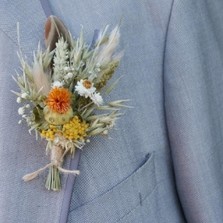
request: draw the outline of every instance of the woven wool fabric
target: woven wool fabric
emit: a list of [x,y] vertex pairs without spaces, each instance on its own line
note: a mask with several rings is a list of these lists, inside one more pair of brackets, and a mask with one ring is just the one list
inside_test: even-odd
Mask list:
[[[39,1],[30,0],[20,1],[10,1],[2,0],[0,10],[0,103],[0,211],[0,222],[13,223],[66,223],[111,223],[115,222],[164,223],[221,223],[223,219],[223,191],[222,187],[223,181],[223,142],[223,31],[223,1],[197,0],[156,0],[124,0],[102,0],[48,0],[53,13],[62,19],[74,36],[78,36],[82,23],[87,41],[91,42],[94,30],[109,24],[113,27],[121,20],[121,40],[120,49],[124,49],[125,54],[114,78],[123,75],[121,81],[108,99],[126,98],[131,100],[132,109],[127,109],[124,116],[117,122],[117,130],[113,130],[108,138],[104,137],[94,138],[84,147],[78,168],[82,172],[76,179],[76,183],[72,186],[66,175],[61,179],[64,186],[61,192],[57,193],[44,190],[44,174],[30,183],[24,183],[20,178],[26,173],[30,172],[47,163],[44,141],[37,141],[27,133],[26,126],[16,124],[19,118],[17,112],[19,105],[15,103],[15,96],[9,92],[17,86],[10,77],[19,65],[16,53],[18,49],[16,29],[16,22],[20,22],[20,41],[23,52],[30,58],[39,40],[43,39],[43,28],[46,17]],[[66,188],[74,187],[71,194],[65,193]],[[64,165],[69,166],[70,160]]]

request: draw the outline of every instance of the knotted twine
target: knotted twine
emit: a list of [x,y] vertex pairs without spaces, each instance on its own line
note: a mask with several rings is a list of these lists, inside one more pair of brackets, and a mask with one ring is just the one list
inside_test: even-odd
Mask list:
[[68,170],[61,167],[63,163],[64,159],[64,157],[68,151],[69,150],[65,150],[59,145],[55,145],[54,143],[51,148],[51,162],[43,167],[31,173],[25,175],[22,179],[26,182],[36,178],[38,175],[46,169],[52,166],[55,166],[60,172],[68,174],[72,174],[79,175],[80,173],[80,171],[78,170]]

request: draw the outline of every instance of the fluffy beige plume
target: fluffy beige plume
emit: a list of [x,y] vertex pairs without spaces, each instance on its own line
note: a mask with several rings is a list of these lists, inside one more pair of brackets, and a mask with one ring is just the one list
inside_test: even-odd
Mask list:
[[[107,43],[105,43],[101,49],[100,49],[96,58],[97,63],[102,64],[106,64],[110,62],[111,60],[116,59],[116,56],[114,53],[119,43],[120,35],[119,26],[116,26],[111,32],[108,39]],[[122,54],[118,54],[117,57],[118,61],[121,58]],[[115,58],[113,58],[114,56]]]
[[49,92],[51,87],[49,77],[43,70],[43,68],[37,60],[34,60],[33,68],[32,72],[34,81],[36,88],[36,90],[43,94],[44,95],[48,95]]
[[45,42],[46,48],[49,48],[51,52],[51,50],[55,49],[56,45],[56,44],[61,37],[69,44],[67,45],[71,45],[70,33],[62,21],[57,17],[52,15],[48,17],[46,22],[45,25]]

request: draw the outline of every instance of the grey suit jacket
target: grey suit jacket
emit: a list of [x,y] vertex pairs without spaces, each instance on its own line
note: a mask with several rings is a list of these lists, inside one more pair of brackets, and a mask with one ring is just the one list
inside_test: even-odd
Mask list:
[[[44,180],[46,173],[29,183],[24,183],[21,179],[23,175],[34,170],[47,163],[44,141],[35,141],[35,136],[29,136],[26,125],[17,125],[19,118],[17,112],[19,105],[15,103],[15,96],[9,91],[17,88],[11,77],[19,66],[17,55],[18,47],[16,29],[16,23],[20,22],[20,39],[22,50],[30,59],[37,46],[39,40],[43,40],[43,28],[46,18],[39,0],[0,0],[0,168],[0,222],[5,223],[111,223],[115,222],[126,223],[181,223],[185,222],[198,223],[223,223],[223,48],[223,0],[140,0],[136,1],[132,0],[81,0],[49,0],[54,15],[62,19],[74,35],[79,35],[80,24],[84,25],[86,39],[90,42],[94,29],[103,27],[107,24],[115,25],[123,18],[121,29],[121,49],[125,49],[125,55],[115,77],[124,75],[119,85],[111,95],[111,99],[129,98],[134,108],[127,110],[109,139],[101,137],[95,138],[83,150],[78,168],[81,172],[72,186],[66,175],[62,177],[63,190],[59,193],[47,191],[44,186]],[[67,159],[65,165],[68,169],[73,160]]]

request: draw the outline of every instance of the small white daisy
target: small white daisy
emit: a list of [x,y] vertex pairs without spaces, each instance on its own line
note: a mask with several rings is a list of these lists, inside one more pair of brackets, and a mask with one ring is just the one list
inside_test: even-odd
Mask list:
[[77,91],[80,96],[84,96],[85,98],[89,97],[94,93],[96,89],[93,85],[93,83],[88,80],[86,80],[80,79],[82,80],[78,81],[76,86],[75,87],[75,91]]
[[103,99],[101,95],[99,94],[101,93],[95,93],[97,92],[93,93],[90,97],[95,104],[98,105],[98,106],[103,104]]
[[76,86],[75,87],[75,91],[77,91],[80,96],[84,96],[85,98],[89,97],[93,102],[94,103],[99,106],[99,105],[103,104],[103,100],[100,94],[101,93],[96,92],[96,88],[94,87],[92,82],[88,80],[86,80],[80,79],[82,80],[78,81]]

